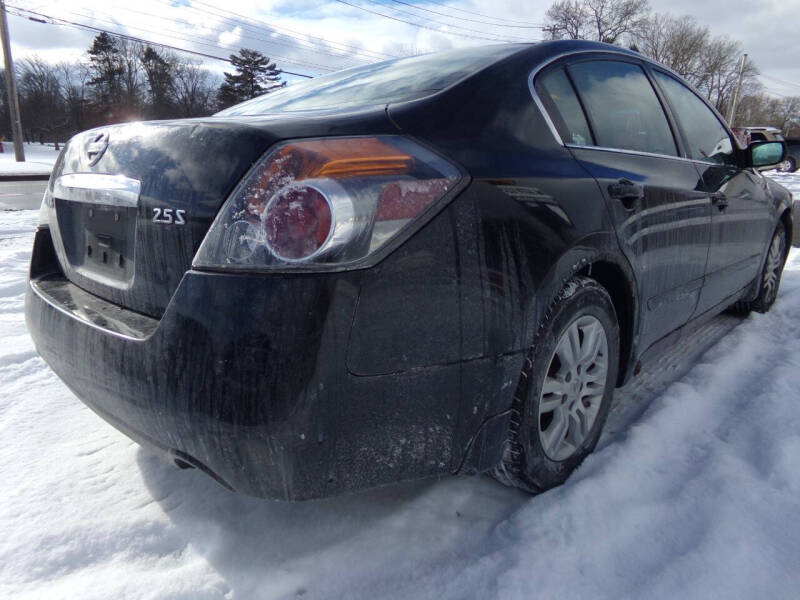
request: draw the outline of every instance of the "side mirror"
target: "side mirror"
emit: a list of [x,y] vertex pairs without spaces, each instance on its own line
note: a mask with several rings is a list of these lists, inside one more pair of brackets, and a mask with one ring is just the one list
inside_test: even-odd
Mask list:
[[752,142],[748,147],[749,162],[751,166],[760,170],[775,167],[785,160],[787,152],[785,143],[777,141],[772,141],[766,142]]

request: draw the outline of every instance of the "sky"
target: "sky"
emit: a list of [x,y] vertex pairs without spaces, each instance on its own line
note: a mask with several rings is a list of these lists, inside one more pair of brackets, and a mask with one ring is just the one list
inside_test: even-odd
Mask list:
[[[209,0],[104,0],[7,0],[14,60],[36,55],[50,61],[75,60],[83,57],[96,32],[64,25],[62,21],[70,21],[224,58],[241,47],[255,48],[274,58],[281,69],[307,75],[317,75],[347,67],[414,53],[503,41],[536,41],[542,37],[541,27],[551,1],[521,0],[227,0],[223,4]],[[738,41],[761,71],[765,90],[775,95],[800,95],[800,46],[795,35],[800,14],[800,0],[650,0],[652,10],[677,15],[689,14],[717,35],[726,35]],[[62,20],[61,25],[45,24],[12,14],[26,8],[26,16],[49,21],[52,16]],[[209,67],[221,73],[228,65],[222,61],[203,58]]]

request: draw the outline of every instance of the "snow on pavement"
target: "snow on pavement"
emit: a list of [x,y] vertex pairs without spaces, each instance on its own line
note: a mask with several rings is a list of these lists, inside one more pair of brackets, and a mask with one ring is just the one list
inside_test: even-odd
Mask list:
[[24,143],[25,161],[16,163],[13,143],[9,141],[2,142],[3,151],[0,155],[0,175],[22,175],[45,174],[49,175],[59,153],[52,144]]
[[[724,314],[700,330],[655,373],[646,373],[618,392],[607,428],[597,450],[564,486],[533,498],[484,478],[455,478],[398,485],[351,496],[295,505],[234,496],[197,471],[180,471],[160,462],[86,409],[36,356],[23,322],[23,296],[35,211],[0,214],[0,581],[0,598],[348,598],[458,599],[463,598],[797,598],[800,585],[800,265],[800,251],[791,251],[778,300],[770,313],[741,319]],[[800,175],[776,176],[800,194]]]

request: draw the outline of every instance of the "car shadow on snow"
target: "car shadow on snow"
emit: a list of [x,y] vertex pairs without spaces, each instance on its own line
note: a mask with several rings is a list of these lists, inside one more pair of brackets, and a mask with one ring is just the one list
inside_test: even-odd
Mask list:
[[[305,595],[309,589],[325,596],[336,596],[335,584],[324,593],[318,587],[327,573],[344,594],[353,582],[370,578],[375,571],[405,563],[410,570],[421,557],[409,558],[407,544],[422,545],[431,560],[454,551],[479,550],[508,518],[538,499],[505,487],[486,477],[452,477],[403,483],[324,500],[293,503],[264,500],[233,494],[197,470],[181,471],[140,448],[136,459],[147,488],[177,530],[177,544],[191,545],[230,587],[247,596],[259,593],[253,574],[258,573],[258,581],[269,579],[273,596]],[[671,383],[681,378],[705,351],[743,321],[739,316],[724,314],[690,332],[654,369],[646,370],[617,393],[598,450],[604,448],[626,432]],[[580,480],[580,474],[566,483],[561,490]]]
[[[137,462],[146,486],[177,530],[176,544],[191,545],[237,594],[261,596],[253,580],[253,574],[270,581],[270,592],[266,597],[301,596],[312,590],[327,597],[347,592],[348,586],[341,573],[347,571],[350,582],[369,580],[380,570],[409,560],[409,543],[433,556],[453,548],[473,548],[511,515],[531,500],[530,496],[500,485],[487,477],[453,477],[401,483],[357,493],[322,500],[299,502],[281,502],[243,496],[230,492],[197,470],[179,470],[141,447],[137,454]],[[317,588],[328,575],[325,593]]]

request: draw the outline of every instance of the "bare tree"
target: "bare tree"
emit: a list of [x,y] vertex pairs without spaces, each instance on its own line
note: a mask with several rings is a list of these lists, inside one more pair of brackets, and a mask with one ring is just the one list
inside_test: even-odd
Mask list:
[[791,136],[793,130],[800,129],[800,96],[783,97],[778,104],[776,118],[773,123],[782,130],[787,137]]
[[[724,115],[731,100],[738,78],[742,49],[739,43],[724,36],[712,36],[708,27],[701,26],[690,16],[675,17],[670,15],[656,13],[650,15],[640,23],[640,27],[633,37],[639,51],[671,68],[692,84]],[[754,63],[747,61],[743,74],[742,97],[757,93],[761,87],[757,79],[758,71]]]
[[558,0],[547,10],[546,17],[549,23],[542,29],[553,39],[587,39],[588,31],[588,11],[585,3],[580,0]]
[[548,24],[544,29],[552,39],[587,39],[614,44],[622,41],[625,37],[634,35],[639,29],[649,9],[647,0],[558,0],[547,11]]
[[[710,39],[703,49],[699,66],[700,71],[693,83],[719,111],[725,114],[730,103],[737,83],[742,52],[740,44],[725,36],[721,36]],[[758,92],[761,86],[757,78],[759,72],[753,61],[746,61],[743,73],[741,97]]]
[[800,119],[800,96],[794,96],[780,98],[763,93],[755,93],[743,98],[739,109],[740,120],[749,125],[760,126],[772,126],[781,129],[786,136],[790,136],[798,127]]
[[200,62],[195,61],[181,60],[175,65],[174,86],[174,103],[181,117],[191,117],[204,116],[210,114],[215,101],[216,87],[208,71],[202,67]]
[[695,85],[702,81],[704,68],[701,64],[704,51],[711,36],[709,29],[700,25],[690,16],[675,17],[671,15],[660,13],[655,13],[644,19],[634,37],[639,50],[644,54],[669,67]]
[[66,119],[63,119],[63,106],[60,83],[55,66],[37,57],[22,60],[18,67],[20,106],[25,127],[25,136],[27,140],[51,141],[55,138],[56,130],[66,125]]
[[88,82],[91,77],[90,71],[85,63],[77,62],[63,62],[56,65],[57,74],[59,78],[61,91],[64,103],[65,116],[67,124],[63,138],[67,137],[66,133],[78,131],[85,129],[87,125]]
[[117,47],[119,51],[119,63],[121,71],[120,79],[124,104],[130,109],[137,108],[141,105],[142,99],[144,96],[144,88],[140,57],[144,50],[143,45],[137,42],[133,42],[123,39],[117,39]]

